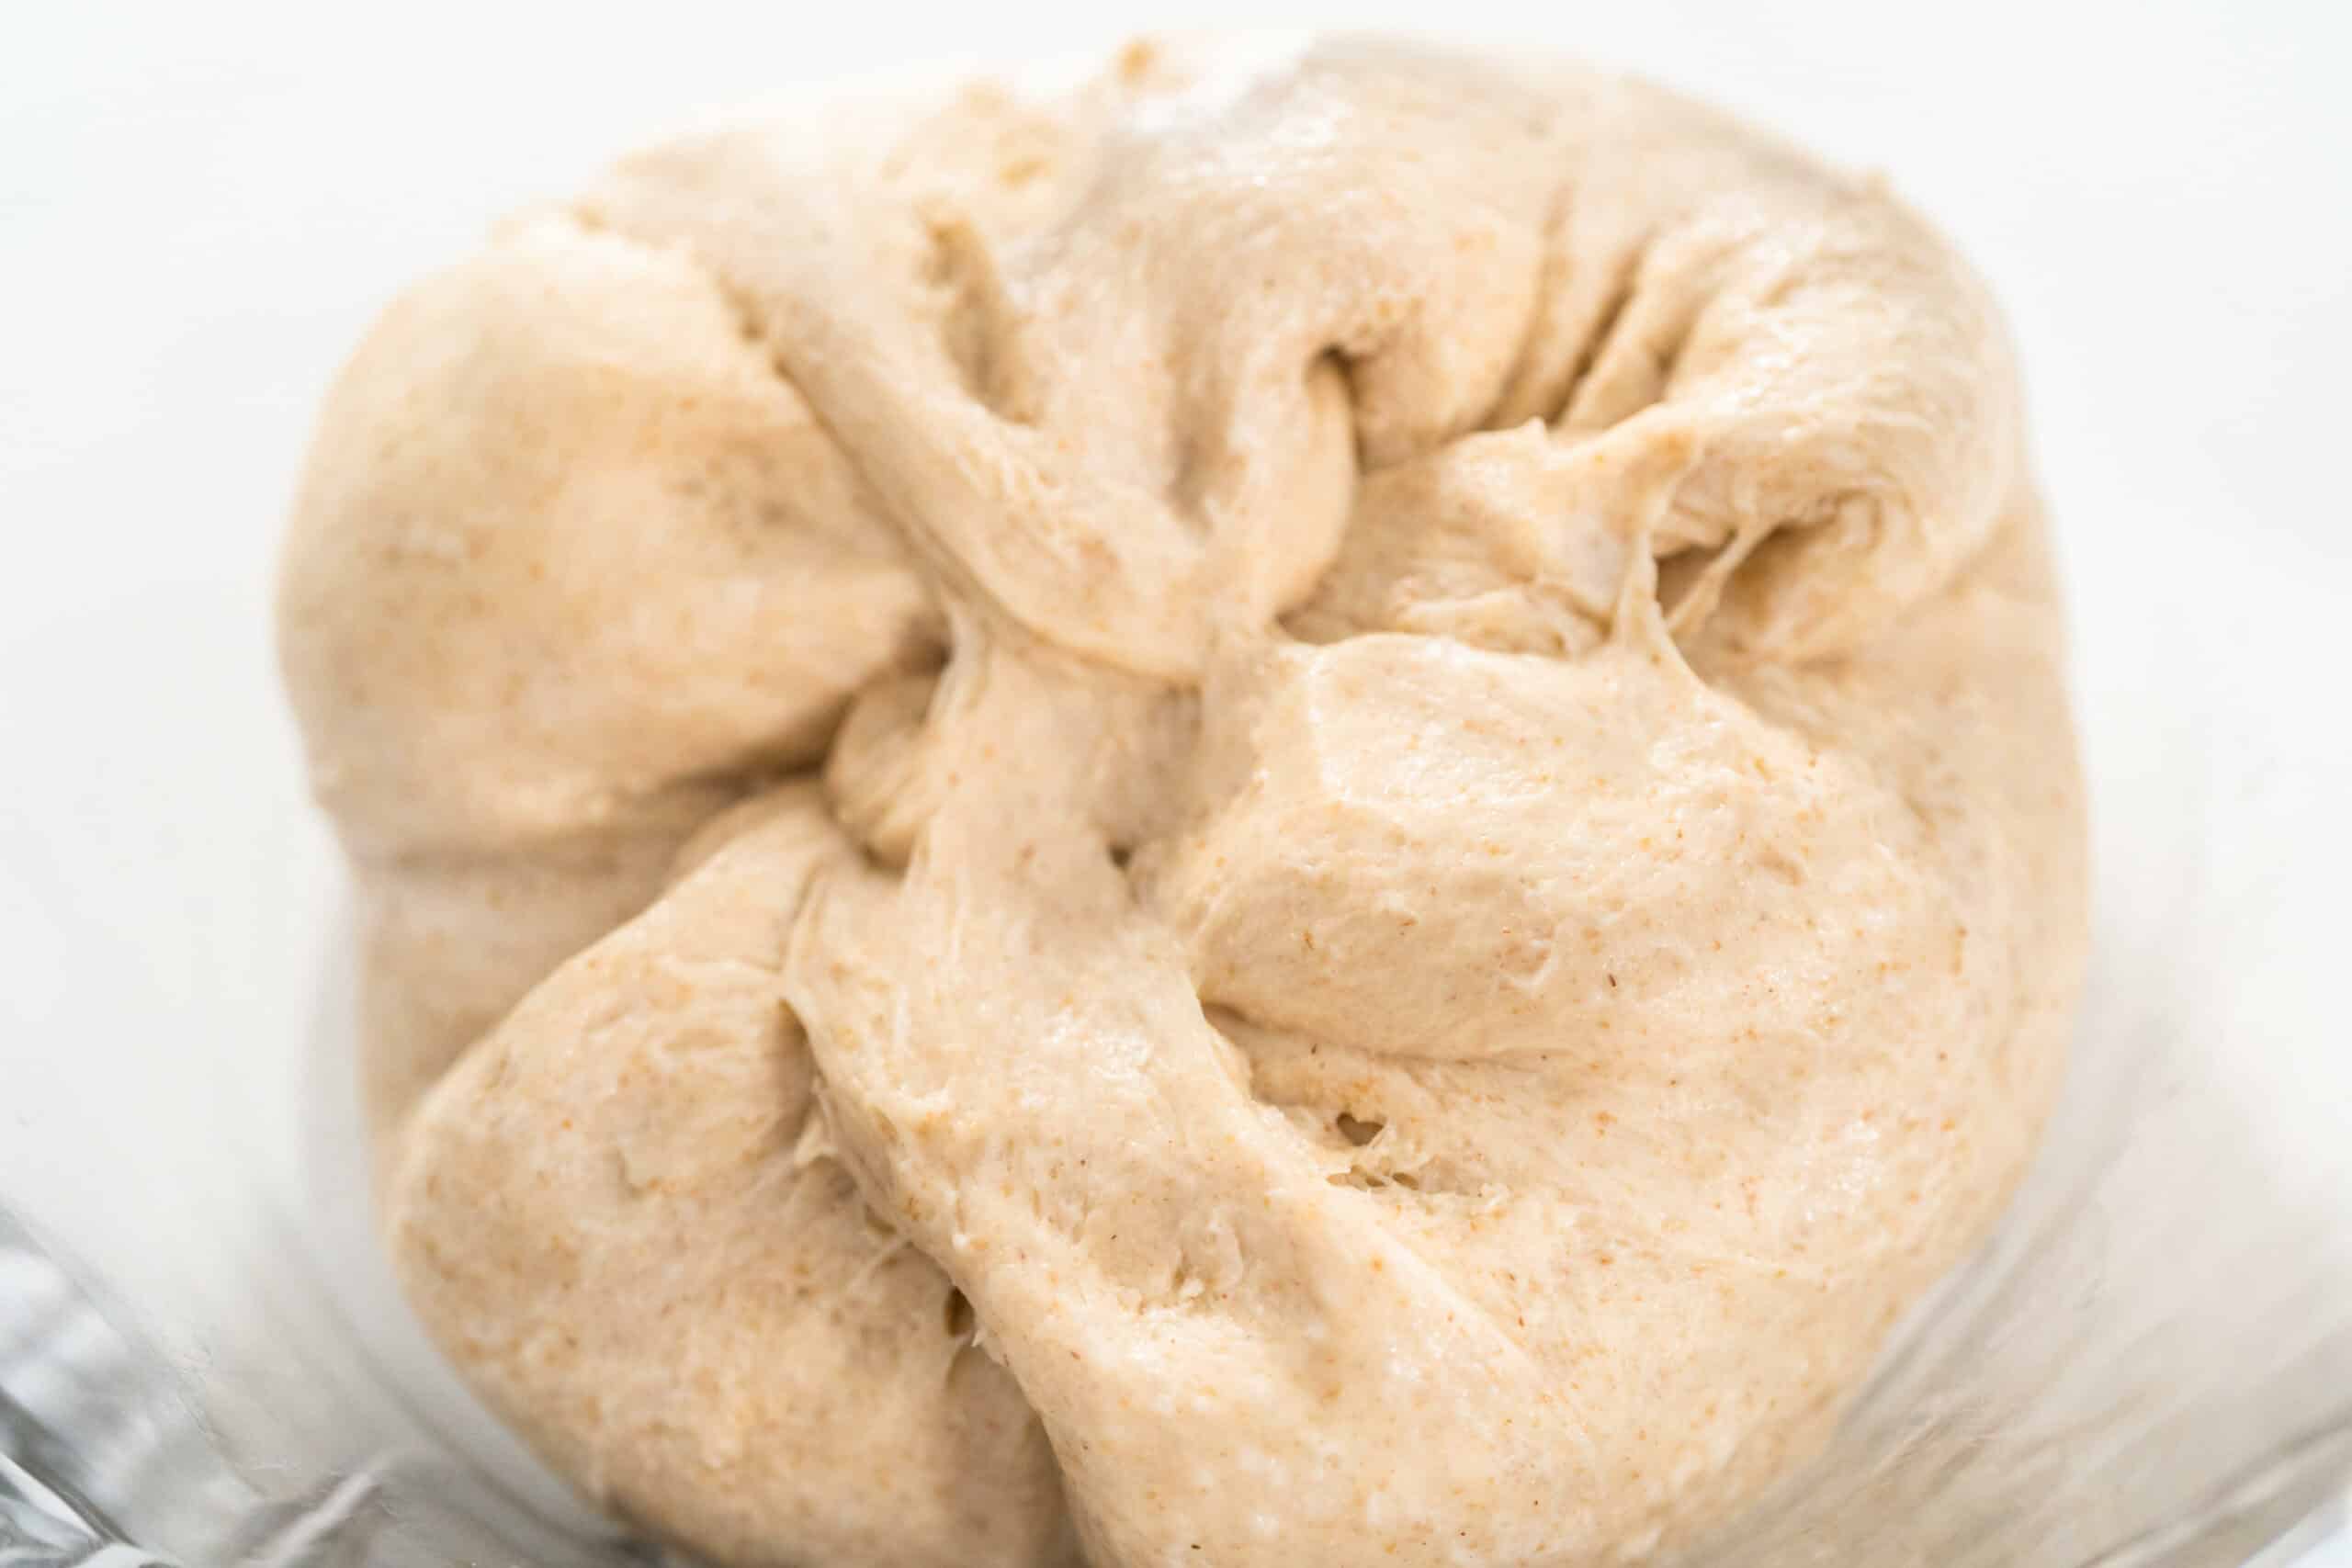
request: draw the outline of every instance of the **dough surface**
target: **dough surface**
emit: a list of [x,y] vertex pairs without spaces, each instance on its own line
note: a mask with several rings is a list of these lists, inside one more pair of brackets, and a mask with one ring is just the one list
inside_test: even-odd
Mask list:
[[297,507],[281,589],[282,654],[320,796],[337,819],[367,905],[364,1042],[389,1242],[412,1302],[473,1385],[582,1489],[650,1531],[730,1564],[1596,1565],[1668,1552],[1718,1523],[1818,1446],[1896,1320],[1981,1235],[2021,1169],[2055,1088],[2085,942],[2081,813],[2054,598],[2006,333],[1980,283],[1885,191],[1660,90],[1577,69],[1346,39],[1249,53],[1135,45],[1079,85],[998,85],[745,120],[653,147],[395,303],[333,390]]

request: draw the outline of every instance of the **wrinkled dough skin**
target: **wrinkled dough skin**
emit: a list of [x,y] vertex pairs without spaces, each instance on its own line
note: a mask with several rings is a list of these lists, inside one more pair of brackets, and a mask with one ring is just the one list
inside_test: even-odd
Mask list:
[[1585,73],[1342,40],[1248,56],[1132,47],[1085,85],[759,120],[654,147],[396,304],[333,391],[295,516],[281,602],[283,659],[321,796],[340,824],[368,908],[366,1043],[390,1242],[409,1295],[456,1363],[553,1465],[644,1529],[729,1563],[1589,1567],[1660,1553],[1714,1524],[1817,1446],[1898,1315],[1972,1246],[2025,1162],[2055,1085],[2084,945],[2082,829],[2056,609],[2003,329],[1978,283],[1885,193],[1655,89]]

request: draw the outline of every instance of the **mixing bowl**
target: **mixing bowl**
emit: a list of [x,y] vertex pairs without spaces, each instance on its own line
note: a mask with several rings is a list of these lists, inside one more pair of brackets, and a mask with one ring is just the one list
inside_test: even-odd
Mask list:
[[[0,209],[0,253],[25,270],[6,338],[42,378],[0,412],[12,569],[0,575],[0,704],[13,762],[0,839],[0,1564],[582,1564],[646,1560],[651,1551],[581,1505],[471,1401],[409,1321],[371,1239],[351,1079],[349,938],[334,853],[304,803],[266,649],[269,541],[322,379],[396,278],[457,251],[481,215],[573,178],[521,158],[474,179],[499,120],[465,100],[370,143],[335,129],[412,107],[430,41],[392,39],[374,73],[315,79],[256,52],[182,83],[185,52],[102,91],[67,71],[7,95],[5,145],[49,148],[34,202]],[[2352,716],[2344,691],[2340,441],[2343,208],[2293,198],[2342,166],[2265,105],[2323,101],[2309,37],[2247,63],[2183,30],[2143,39],[2141,75],[2103,89],[2098,181],[2033,155],[2052,124],[1976,114],[1994,67],[2023,95],[2063,77],[2098,28],[2035,8],[2049,70],[1973,33],[1939,37],[1910,68],[1838,73],[1758,24],[1706,53],[1667,8],[1600,51],[1664,62],[1838,152],[1861,148],[1917,179],[2017,311],[2071,602],[2094,817],[2098,942],[2068,1090],[2040,1163],[1996,1237],[1906,1324],[1830,1451],[1691,1563],[2021,1568],[2352,1563],[2334,1527],[2352,1472],[2352,1077],[2340,937],[2352,875]],[[662,104],[736,96],[784,53],[626,28],[594,46]],[[573,147],[631,140],[591,88],[548,82],[533,126]],[[801,71],[884,58],[899,25],[878,16],[855,50],[802,45]],[[1864,65],[1894,47],[1858,6],[1838,12]],[[519,32],[484,44],[501,83],[537,45]],[[1940,162],[1933,128],[1959,118],[1967,146]],[[2192,78],[2211,115],[2169,119]],[[2239,236],[2260,232],[2270,265],[2248,269]]]

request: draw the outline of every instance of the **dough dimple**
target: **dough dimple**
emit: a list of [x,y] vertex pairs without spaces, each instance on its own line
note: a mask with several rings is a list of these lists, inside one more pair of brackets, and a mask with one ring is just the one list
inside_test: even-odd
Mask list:
[[390,1242],[409,1294],[453,1360],[554,1465],[645,1529],[729,1562],[1600,1565],[1690,1540],[1816,1448],[1897,1316],[1973,1243],[2025,1161],[2055,1083],[2083,948],[2082,829],[2054,601],[2003,329],[1966,267],[1887,195],[1664,92],[1578,70],[1342,39],[1268,54],[1137,46],[1091,83],[754,120],[653,148],[393,307],[331,397],[287,554],[282,649],[314,771],[371,908],[366,1030]]

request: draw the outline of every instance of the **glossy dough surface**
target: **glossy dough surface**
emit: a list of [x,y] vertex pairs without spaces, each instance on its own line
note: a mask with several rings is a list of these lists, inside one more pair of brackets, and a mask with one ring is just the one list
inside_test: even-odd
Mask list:
[[1813,1450],[1900,1314],[1981,1235],[2027,1157],[2056,1082],[2083,950],[2082,828],[2055,606],[2005,333],[1978,281],[1887,194],[1667,93],[1582,71],[1347,39],[1246,55],[1133,48],[1076,87],[1000,86],[738,123],[641,152],[578,200],[526,215],[390,309],[333,392],[296,513],[281,601],[284,659],[315,773],[368,900],[365,1043],[390,1240],[411,1299],[472,1383],[581,1487],[648,1529],[732,1564],[1601,1564],[1690,1540]]

